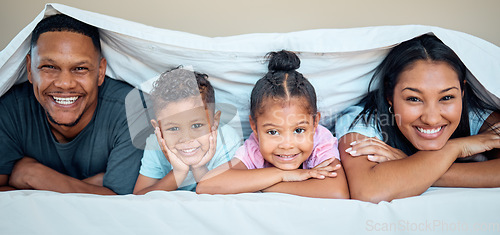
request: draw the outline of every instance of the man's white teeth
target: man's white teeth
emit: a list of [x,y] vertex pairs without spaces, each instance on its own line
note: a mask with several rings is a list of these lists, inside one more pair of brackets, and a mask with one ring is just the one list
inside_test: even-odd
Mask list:
[[74,97],[53,97],[56,103],[64,105],[68,105],[73,103],[80,97],[76,96]]
[[441,127],[434,129],[425,129],[418,127],[417,126],[417,130],[423,133],[428,134],[433,134],[438,132],[443,128]]
[[192,148],[188,149],[186,149],[180,150],[185,153],[190,153],[196,150],[198,148]]

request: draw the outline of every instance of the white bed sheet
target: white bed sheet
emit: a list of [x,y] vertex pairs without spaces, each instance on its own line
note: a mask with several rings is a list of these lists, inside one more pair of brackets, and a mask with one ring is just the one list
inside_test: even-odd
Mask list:
[[[26,80],[24,60],[29,48],[30,32],[44,16],[61,12],[101,28],[103,52],[108,61],[107,74],[115,79],[124,80],[144,91],[149,91],[150,81],[167,69],[183,64],[210,75],[218,102],[234,105],[238,111],[237,121],[242,123],[245,136],[249,133],[247,118],[249,94],[252,86],[267,70],[263,57],[269,51],[285,49],[298,52],[303,64],[299,71],[305,74],[317,89],[320,109],[323,114],[323,124],[331,126],[337,113],[358,100],[364,94],[374,69],[395,44],[426,33],[434,33],[458,54],[472,73],[468,80],[483,86],[484,93],[497,102],[500,95],[500,48],[479,38],[463,33],[436,27],[417,25],[315,30],[287,33],[241,35],[230,37],[212,38],[152,27],[58,4],[48,4],[45,9],[0,52],[0,95],[4,94],[12,85]],[[42,191],[17,191],[0,193],[0,234],[241,234],[359,234],[368,233],[399,234],[403,233],[456,234],[500,233],[499,189],[432,188],[420,196],[375,204],[353,200],[315,199],[275,193],[228,195],[199,195],[189,192],[153,192],[143,196],[104,196],[77,194],[64,194]]]
[[433,234],[500,234],[500,218],[498,197],[500,193],[500,188],[486,189],[430,188],[424,195],[375,204],[356,200],[332,199],[315,199],[277,193],[250,193],[234,195],[200,195],[186,191],[167,192],[155,191],[142,196],[127,195],[123,196],[104,196],[81,194],[63,194],[45,191],[18,191],[0,194],[0,234],[170,234],[402,234],[406,233]]

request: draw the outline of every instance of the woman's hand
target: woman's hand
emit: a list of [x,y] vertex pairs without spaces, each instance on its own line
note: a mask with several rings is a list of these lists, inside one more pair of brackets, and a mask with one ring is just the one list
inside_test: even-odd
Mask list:
[[323,179],[327,177],[335,177],[338,175],[335,171],[341,168],[340,164],[333,166],[329,165],[336,159],[332,158],[327,160],[326,160],[312,169],[304,169],[288,170],[284,170],[283,173],[282,181],[287,182],[292,182],[303,181],[312,178],[319,179]]
[[450,142],[457,142],[459,147],[460,147],[461,153],[459,157],[462,158],[472,156],[476,154],[482,153],[496,148],[500,148],[500,121],[491,127],[486,131],[477,135],[460,138],[450,140]]
[[408,157],[405,153],[398,149],[390,146],[377,138],[367,138],[357,141],[350,143],[351,147],[346,149],[345,151],[354,157],[367,156],[367,159],[373,162],[381,163],[382,162],[402,159]]

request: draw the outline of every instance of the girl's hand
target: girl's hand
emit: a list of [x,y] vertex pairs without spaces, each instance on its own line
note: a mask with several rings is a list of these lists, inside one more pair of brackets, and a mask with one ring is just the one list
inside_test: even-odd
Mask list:
[[462,158],[472,156],[476,154],[485,152],[496,148],[500,148],[500,121],[486,131],[480,134],[451,140],[450,141],[458,142],[458,146],[460,146],[461,153],[459,157]]
[[382,162],[402,159],[408,157],[405,153],[398,149],[390,146],[377,138],[368,138],[357,141],[350,143],[351,147],[345,150],[347,152],[354,157],[363,156],[367,156],[367,159],[373,162],[381,163]]
[[162,151],[169,162],[172,166],[174,172],[188,172],[189,170],[189,166],[185,164],[182,160],[177,157],[175,153],[170,150],[166,145],[165,141],[162,136],[162,134],[158,126],[155,129],[155,133],[158,142]]
[[312,178],[319,179],[323,179],[327,177],[336,177],[337,175],[336,170],[340,169],[341,165],[339,164],[333,166],[329,165],[334,161],[333,157],[332,159],[327,160],[312,169],[304,169],[288,170],[284,170],[283,173],[282,181],[287,182],[292,182],[303,181]]
[[196,164],[191,167],[194,168],[194,169],[202,167],[206,165],[213,157],[215,155],[216,149],[217,134],[218,134],[217,130],[218,126],[215,126],[215,125],[210,128],[212,129],[211,132],[209,134],[209,149],[202,158],[199,163]]

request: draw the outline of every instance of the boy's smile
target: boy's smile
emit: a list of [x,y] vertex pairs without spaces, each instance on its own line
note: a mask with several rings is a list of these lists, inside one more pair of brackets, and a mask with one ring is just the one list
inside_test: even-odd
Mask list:
[[159,112],[158,117],[160,127],[164,139],[168,148],[187,165],[194,165],[199,163],[210,147],[209,140],[209,135],[212,125],[214,114],[206,109],[204,104],[200,97],[194,97],[172,102],[168,104]]

